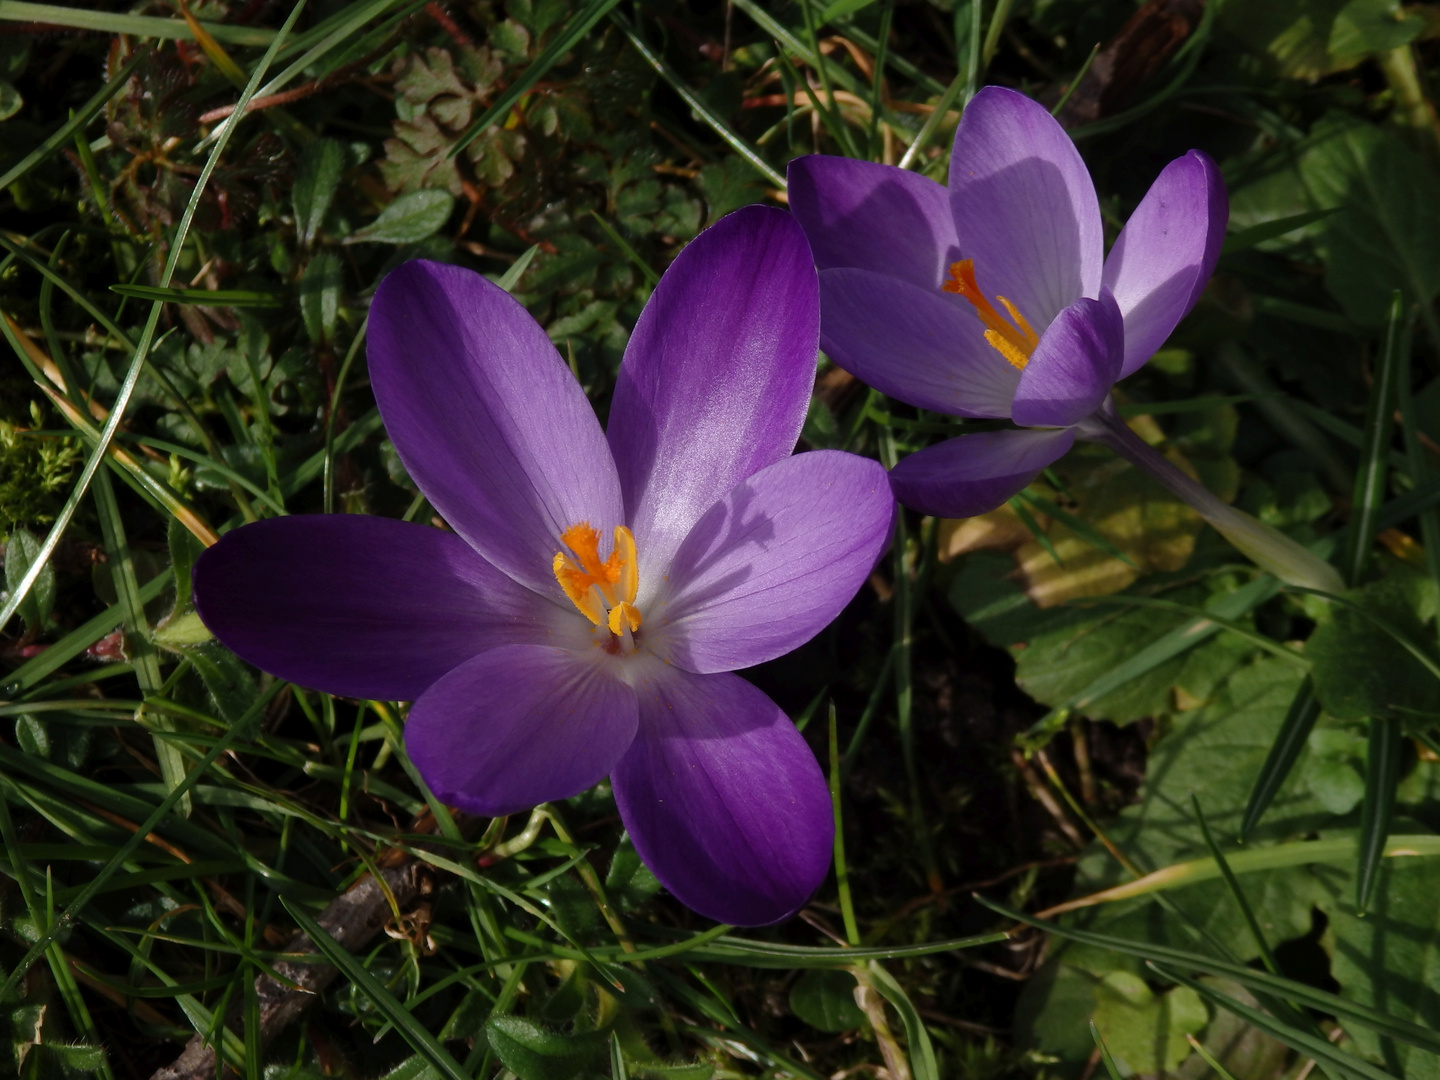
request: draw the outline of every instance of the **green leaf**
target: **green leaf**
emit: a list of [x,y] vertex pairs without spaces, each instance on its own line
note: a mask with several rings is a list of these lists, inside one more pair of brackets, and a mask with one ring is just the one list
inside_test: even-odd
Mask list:
[[1151,1074],[1174,1069],[1189,1055],[1190,1049],[1185,1036],[1200,1031],[1210,1019],[1204,1003],[1195,992],[1181,987],[1156,996],[1141,978],[1126,971],[1113,971],[1100,980],[1095,991],[1096,1004],[1093,1022],[1102,1031],[1112,1053],[1123,1060],[1134,1073]]
[[[39,633],[53,610],[56,587],[54,568],[47,563],[18,609],[29,633]],[[23,527],[17,527],[11,534],[5,549],[5,577],[8,590],[16,590],[40,552],[40,542]]]
[[865,1021],[864,1013],[855,1001],[854,994],[857,984],[855,977],[848,972],[834,969],[813,969],[804,973],[796,982],[790,991],[789,1004],[792,1013],[807,1024],[822,1031],[833,1032],[851,1031],[862,1027]]
[[[1440,893],[1440,859],[1393,859],[1385,861],[1373,906],[1361,917],[1346,904],[1337,904],[1329,912],[1332,938],[1331,975],[1338,981],[1346,998],[1433,1031],[1440,1016],[1440,907],[1434,900]],[[1394,1040],[1366,1027],[1347,1023],[1346,1030],[1361,1055],[1387,1065],[1397,1076],[1434,1078],[1440,1071],[1440,1057],[1402,1041]]]
[[249,670],[240,659],[218,642],[209,641],[187,649],[186,653],[200,677],[214,705],[217,716],[229,723],[234,723],[249,714],[260,694]]
[[333,338],[338,315],[340,292],[343,283],[342,268],[338,257],[330,252],[321,252],[306,267],[300,283],[300,306],[305,328],[312,342],[319,344]]
[[1407,13],[1396,0],[1351,0],[1337,14],[1332,26],[1328,44],[1329,53],[1339,62],[1401,48],[1415,39],[1425,28],[1425,20],[1418,15]]
[[486,1023],[485,1032],[491,1047],[502,1063],[522,1080],[571,1080],[607,1045],[608,1033],[592,1032],[569,1036],[549,1031],[517,1016],[494,1016]]
[[368,226],[353,233],[344,240],[346,244],[368,242],[397,244],[416,243],[433,235],[444,226],[453,209],[454,199],[448,192],[434,189],[424,189],[398,197]]
[[1356,120],[1334,117],[1317,124],[1311,145],[1299,160],[1299,174],[1315,206],[1344,208],[1325,222],[1319,240],[1327,264],[1326,285],[1352,320],[1366,327],[1384,324],[1390,309],[1391,291],[1401,289],[1407,304],[1429,304],[1440,291],[1440,177],[1409,147],[1398,133]]
[[294,210],[297,236],[302,246],[307,247],[314,241],[332,202],[345,166],[345,148],[335,139],[321,138],[311,143],[306,149],[299,162],[292,192],[292,203]]
[[1414,641],[1422,640],[1422,626],[1412,607],[1404,601],[1396,578],[1388,578],[1345,594],[1364,609],[1335,603],[1330,621],[1317,628],[1306,644],[1305,653],[1311,662],[1316,695],[1325,711],[1341,720],[1374,717],[1405,719],[1418,712],[1434,712],[1440,708],[1440,684],[1428,669],[1371,620],[1377,620]]
[[860,11],[871,5],[876,0],[833,0],[835,1],[825,8],[818,18],[821,23],[828,23],[838,19],[847,17]]
[[192,574],[194,563],[204,549],[199,540],[182,524],[172,517],[167,525],[167,542],[171,559],[171,567],[176,593],[174,611],[179,612],[189,606],[192,587]]

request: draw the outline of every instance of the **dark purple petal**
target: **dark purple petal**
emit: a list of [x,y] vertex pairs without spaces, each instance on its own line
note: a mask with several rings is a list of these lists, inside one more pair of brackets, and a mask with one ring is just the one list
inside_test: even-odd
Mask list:
[[590,646],[581,651],[533,645],[511,645],[480,654],[442,677],[413,704],[405,724],[405,748],[430,789],[444,802],[476,815],[501,816],[524,810],[542,802],[570,797],[591,787],[609,773],[626,752],[637,732],[636,694],[614,676],[613,659]]
[[1138,369],[1159,349],[1182,318],[1191,310],[1216,267],[1228,220],[1228,197],[1220,170],[1208,156],[1198,151],[1192,151],[1166,166],[1129,219],[1104,264],[1104,284],[1113,291],[1124,317],[1126,343],[1122,377]]
[[913,405],[958,416],[975,417],[1006,417],[1020,373],[984,340],[983,326],[966,301],[867,270],[844,268],[821,271],[822,347],[834,362],[883,393]]
[[623,821],[641,858],[677,899],[706,917],[737,925],[763,925],[792,916],[818,888],[828,871],[834,834],[828,790],[816,758],[794,726],[768,696],[732,674],[696,675],[658,665],[653,678],[636,682],[641,721],[633,746],[611,773],[615,798]]
[[656,633],[646,641],[686,670],[697,672],[729,671],[774,659],[810,639],[838,615],[865,581],[888,542],[894,515],[894,501],[883,469],[874,460],[836,451],[813,451],[782,460],[741,483],[701,518],[682,544],[668,574],[668,589],[645,628]]
[[913,171],[849,158],[811,155],[793,159],[787,169],[789,207],[807,235],[818,268],[854,267],[896,277],[927,289],[938,290],[947,278],[948,267],[960,257],[947,188]]
[[1028,485],[1042,469],[1067,453],[1076,435],[1071,428],[1054,429],[1006,430],[965,435],[941,443],[904,458],[889,474],[896,498],[906,506],[937,517],[964,518],[991,511]]
[[620,491],[609,449],[586,396],[542,330],[515,299],[471,270],[416,260],[392,270],[377,290],[370,312],[368,355],[372,384],[386,427],[407,470],[442,516],[491,563],[537,591],[563,599],[550,563],[565,529],[585,520],[606,536],[623,521]]
[[727,216],[686,247],[663,277],[641,315],[627,347],[611,407],[608,435],[621,480],[628,519],[637,543],[642,579],[664,567],[694,521],[737,483],[792,451],[802,426],[814,380],[819,319],[816,274],[802,230],[788,214],[772,208],[750,207]]
[[986,297],[1006,296],[1039,333],[1063,309],[1081,296],[1097,296],[1101,281],[1103,237],[1097,198],[1088,172],[1071,139],[1043,106],[1014,91],[988,85],[965,107],[954,142],[948,189],[963,257],[973,259],[977,283]]
[[360,515],[318,515],[267,519],[231,531],[199,557],[193,573],[195,603],[202,620],[223,643],[247,661],[286,680],[342,696],[412,701],[445,673],[476,654],[504,643],[545,641],[583,619],[544,600],[485,562],[460,537],[434,528]]
[[1012,407],[1012,418],[1017,425],[1039,427],[1064,427],[1075,423],[1098,408],[1119,376],[1126,343],[1124,322],[1114,298],[1106,288],[1098,301],[1082,298],[1061,312],[1045,332],[1020,377]]

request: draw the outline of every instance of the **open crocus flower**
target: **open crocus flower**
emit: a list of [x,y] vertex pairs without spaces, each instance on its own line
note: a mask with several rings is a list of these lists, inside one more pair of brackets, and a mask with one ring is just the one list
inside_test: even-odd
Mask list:
[[789,166],[789,201],[812,246],[820,272],[823,348],[836,363],[891,397],[920,407],[967,418],[1009,418],[1018,428],[963,435],[908,456],[890,472],[899,501],[928,514],[955,518],[988,512],[1025,487],[1081,438],[1104,441],[1151,472],[1262,566],[1299,585],[1335,584],[1337,576],[1302,548],[1214,497],[1131,435],[1112,407],[1110,387],[1145,364],[1196,302],[1216,265],[1228,217],[1228,199],[1217,166],[1195,150],[1165,166],[1105,257],[1099,204],[1090,176],[1071,139],[1042,106],[1017,92],[993,86],[982,89],[966,106],[955,136],[948,188],[907,170],[844,158],[810,155]]
[[204,622],[238,655],[288,680],[350,697],[410,700],[405,747],[437,796],[473,814],[502,815],[581,792],[609,774],[621,816],[641,857],[680,901],[719,921],[754,925],[784,919],[806,901],[827,872],[834,832],[826,785],[810,748],[773,701],[732,672],[795,649],[831,621],[861,586],[887,543],[895,507],[882,469],[874,461],[831,450],[792,455],[811,393],[818,336],[818,288],[809,250],[799,227],[781,211],[750,207],[721,221],[686,248],[659,284],[635,328],[623,361],[606,432],[545,333],[513,298],[475,273],[447,265],[412,261],[389,274],[376,293],[370,315],[369,374],[387,429],[406,468],[455,533],[370,516],[279,517],[230,532],[196,563],[195,598]]

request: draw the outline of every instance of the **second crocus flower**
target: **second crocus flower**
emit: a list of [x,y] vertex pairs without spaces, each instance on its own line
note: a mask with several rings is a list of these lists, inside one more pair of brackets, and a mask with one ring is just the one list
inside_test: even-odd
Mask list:
[[1017,428],[962,435],[910,455],[891,471],[891,484],[901,502],[925,513],[954,518],[987,513],[1021,490],[1081,438],[1104,442],[1140,465],[1187,502],[1258,564],[1293,583],[1333,589],[1339,582],[1333,570],[1290,540],[1220,501],[1134,437],[1114,411],[1111,386],[1145,364],[1195,304],[1216,265],[1228,218],[1228,199],[1218,168],[1207,155],[1194,150],[1165,166],[1105,256],[1099,203],[1089,173],[1071,139],[1042,106],[1014,90],[984,87],[966,106],[955,136],[948,187],[900,168],[819,154],[794,160],[789,168],[789,201],[812,246],[820,273],[823,348],[835,362],[885,394],[919,407],[966,418],[1010,419]]

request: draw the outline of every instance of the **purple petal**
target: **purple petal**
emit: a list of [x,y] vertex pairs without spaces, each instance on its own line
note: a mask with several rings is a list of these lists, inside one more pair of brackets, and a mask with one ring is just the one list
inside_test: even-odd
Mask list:
[[668,576],[669,595],[655,609],[653,646],[681,667],[694,672],[729,671],[773,659],[804,643],[835,618],[860,588],[888,543],[895,506],[883,469],[874,460],[836,451],[814,451],[782,460],[743,482],[702,517],[679,548]]
[[1075,438],[1074,429],[1006,430],[965,435],[941,443],[904,458],[890,473],[891,485],[899,502],[923,513],[946,518],[965,518],[993,510],[1030,483],[1042,469],[1067,453]]
[[1167,165],[1125,225],[1104,265],[1104,284],[1113,291],[1125,321],[1125,355],[1122,378],[1142,366],[1163,344],[1180,320],[1191,310],[1209,280],[1219,256],[1228,219],[1228,197],[1220,170],[1207,155],[1194,150]]
[[625,353],[611,408],[608,435],[621,480],[628,519],[638,547],[642,579],[666,564],[690,527],[713,504],[740,481],[792,452],[803,423],[815,375],[819,315],[816,275],[803,232],[788,214],[772,208],[750,207],[727,216],[686,247],[665,274],[640,317]]
[[1114,298],[1106,288],[1098,301],[1082,298],[1061,312],[1045,332],[1020,377],[1012,407],[1012,418],[1016,424],[1029,427],[1064,427],[1075,423],[1098,408],[1119,376],[1126,343],[1124,322]]
[[487,560],[536,591],[563,598],[550,568],[563,530],[584,520],[606,535],[623,520],[619,485],[605,440],[586,396],[539,326],[516,300],[471,270],[416,260],[394,269],[381,284],[371,306],[368,353],[372,384],[386,427],[407,470],[442,516]]
[[513,642],[542,642],[585,620],[567,614],[489,565],[457,536],[437,529],[361,515],[314,515],[263,520],[232,531],[199,557],[193,575],[196,607],[207,627],[240,657],[288,681],[343,696],[412,701],[441,676],[479,652]]
[[809,899],[827,874],[833,841],[833,818],[825,780],[811,750],[790,721],[764,693],[732,674],[693,675],[674,668],[657,667],[655,677],[636,684],[641,723],[634,744],[610,775],[620,815],[641,858],[676,898],[704,916],[735,925],[762,925],[790,917]]
[[1014,91],[988,85],[965,108],[954,141],[949,186],[952,208],[964,258],[973,259],[977,283],[987,297],[1006,296],[1039,333],[1063,309],[1082,296],[1097,296],[1101,281],[1103,237],[1097,198],[1088,171],[1071,139],[1043,106]]
[[512,814],[546,801],[570,797],[594,785],[612,770],[633,742],[637,725],[636,697],[629,687],[615,677],[609,657],[590,647],[583,651],[532,645],[510,645],[482,653],[445,675],[420,697],[411,708],[405,727],[405,748],[429,787],[440,800],[470,813],[489,816]]
[[913,171],[847,158],[811,154],[791,161],[787,169],[789,207],[804,229],[819,269],[854,267],[896,277],[926,289],[938,290],[947,278],[949,265],[961,258],[947,188]]
[[835,363],[887,395],[919,407],[965,417],[1007,417],[1020,372],[984,341],[982,325],[966,301],[866,270],[843,268],[821,271],[822,346]]

